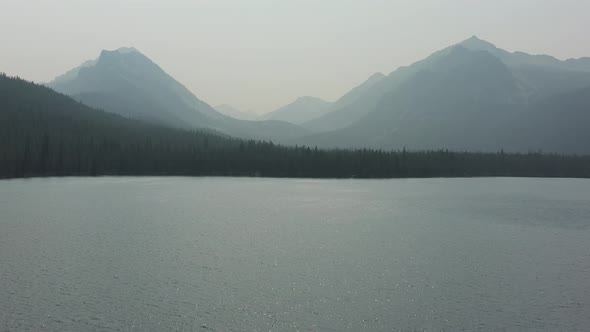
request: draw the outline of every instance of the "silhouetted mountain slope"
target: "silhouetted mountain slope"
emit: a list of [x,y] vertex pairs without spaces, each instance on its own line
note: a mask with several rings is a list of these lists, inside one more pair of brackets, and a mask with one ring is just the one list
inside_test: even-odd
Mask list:
[[301,124],[321,116],[330,110],[331,103],[315,97],[303,96],[305,97],[300,97],[291,103],[267,114],[261,115],[260,120],[277,120],[289,122],[295,124]]
[[306,131],[291,124],[274,122],[268,123],[251,123],[231,118],[218,112],[206,103],[195,97],[192,93],[144,55],[132,48],[126,48],[113,51],[103,51],[97,60],[89,62],[47,85],[56,90],[71,96],[85,104],[125,116],[179,128],[211,128],[234,136],[267,139],[279,139],[303,135]]

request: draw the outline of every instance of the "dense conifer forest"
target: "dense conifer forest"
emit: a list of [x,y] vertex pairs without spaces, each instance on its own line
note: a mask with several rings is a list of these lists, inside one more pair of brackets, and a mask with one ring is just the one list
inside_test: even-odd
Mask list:
[[565,177],[590,177],[590,156],[559,155],[536,152],[518,154],[435,151],[412,152],[408,151],[352,150],[321,150],[316,148],[280,146],[267,141],[240,140],[207,130],[190,131],[168,128],[128,119],[91,108],[46,87],[1,74],[0,79],[0,178],[47,176],[150,175],[298,177],[323,178],[353,178],[451,177],[498,176]]

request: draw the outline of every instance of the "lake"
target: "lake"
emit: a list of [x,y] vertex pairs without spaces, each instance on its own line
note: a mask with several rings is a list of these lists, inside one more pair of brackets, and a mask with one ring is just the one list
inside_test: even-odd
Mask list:
[[195,331],[470,331],[521,330],[582,331],[590,326],[590,180],[570,179],[481,178],[465,179],[323,180],[237,178],[125,177],[0,180],[0,331],[154,331],[165,330]]

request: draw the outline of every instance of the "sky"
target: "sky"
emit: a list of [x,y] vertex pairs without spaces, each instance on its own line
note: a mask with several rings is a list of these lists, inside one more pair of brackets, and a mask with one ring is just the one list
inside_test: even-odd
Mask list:
[[376,72],[389,73],[400,66],[411,64],[438,50],[475,35],[509,51],[522,51],[535,54],[549,54],[561,59],[590,56],[590,44],[587,33],[590,29],[590,1],[582,0],[168,0],[0,0],[0,71],[38,82],[46,82],[87,60],[97,58],[102,49],[114,49],[125,46],[133,46],[149,57],[201,99],[212,105],[229,104],[240,109],[262,113],[271,111],[301,96],[315,96],[332,102]]

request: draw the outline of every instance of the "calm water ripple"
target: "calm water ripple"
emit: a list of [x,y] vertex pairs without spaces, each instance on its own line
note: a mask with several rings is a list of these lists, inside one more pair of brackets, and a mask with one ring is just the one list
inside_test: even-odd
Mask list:
[[590,181],[571,179],[526,179],[512,178],[392,180],[310,180],[223,178],[104,178],[0,180],[0,331],[249,331],[442,331],[539,331],[585,331],[590,324]]

